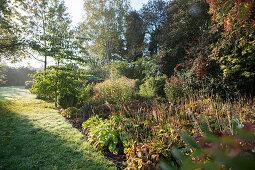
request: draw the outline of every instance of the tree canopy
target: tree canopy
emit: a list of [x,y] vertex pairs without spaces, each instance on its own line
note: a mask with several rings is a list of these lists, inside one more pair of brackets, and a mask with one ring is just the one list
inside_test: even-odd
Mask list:
[[22,54],[22,51],[25,43],[22,38],[21,32],[23,27],[22,26],[23,19],[18,11],[19,6],[23,6],[23,3],[19,1],[13,1],[12,3],[8,0],[1,0],[0,5],[0,60],[4,58],[7,59],[15,61],[15,60],[19,58],[18,55]]
[[88,44],[89,55],[98,59],[103,63],[112,61],[119,58],[123,55],[124,51],[124,34],[126,22],[125,20],[129,7],[129,1],[125,0],[85,0],[84,5],[86,13],[86,20],[84,23],[84,31],[85,35],[91,40]]
[[[188,77],[192,77],[201,81],[211,76],[223,83],[222,87],[231,91],[235,89],[250,89],[251,93],[254,93],[254,54],[254,2],[250,0],[235,1],[219,0],[149,0],[138,12],[131,9],[129,0],[84,0],[84,9],[86,13],[83,21],[76,28],[72,28],[71,21],[63,0],[36,0],[14,1],[2,0],[0,4],[1,19],[0,50],[1,58],[15,59],[21,56],[33,56],[45,64],[45,71],[47,67],[47,57],[53,58],[57,65],[81,62],[95,72],[99,72],[104,77],[110,77],[119,63],[124,62],[121,67],[130,67],[123,70],[135,70],[138,62],[150,60],[155,64],[157,69],[154,73],[161,75],[165,74],[169,76],[174,75],[176,71],[180,70],[187,73]],[[217,68],[211,73],[212,68]]]

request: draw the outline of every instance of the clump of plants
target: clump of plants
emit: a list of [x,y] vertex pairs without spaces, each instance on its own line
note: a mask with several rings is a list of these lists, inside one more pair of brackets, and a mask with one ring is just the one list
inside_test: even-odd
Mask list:
[[80,101],[77,101],[81,104],[79,105],[86,105],[90,104],[93,100],[93,88],[94,84],[92,82],[91,84],[87,84],[86,86],[82,88],[78,99]]
[[[191,148],[185,142],[186,138],[184,138],[180,131],[187,131],[187,136],[191,136],[191,138],[197,139],[202,135],[204,140],[208,137],[205,134],[204,129],[209,129],[211,135],[223,134],[227,137],[221,140],[229,139],[230,136],[232,141],[240,138],[235,135],[238,130],[248,122],[254,123],[254,110],[255,106],[247,100],[242,99],[234,101],[224,101],[219,98],[197,96],[183,99],[182,101],[174,103],[165,103],[161,101],[145,102],[140,102],[136,103],[136,107],[132,107],[132,102],[128,105],[121,105],[120,109],[110,113],[109,117],[105,120],[99,117],[95,117],[83,123],[83,127],[88,136],[89,141],[98,149],[108,148],[112,152],[116,154],[123,149],[127,159],[126,164],[129,169],[152,169],[159,168],[161,162],[164,160],[171,162],[171,166],[178,168],[182,166],[173,152],[175,148],[180,148],[184,154],[191,154]],[[212,146],[207,141],[201,141],[201,145],[208,146]],[[252,148],[248,148],[248,152],[252,152]],[[216,146],[222,146],[218,142]]]
[[121,148],[122,150],[123,144],[124,143],[126,143],[126,138],[124,133],[121,129],[122,127],[120,126],[121,120],[122,117],[112,116],[109,120],[100,118],[97,116],[93,117],[92,117],[88,120],[82,124],[82,126],[88,138],[88,140],[95,148],[100,149],[107,149],[114,154],[118,154]]
[[76,106],[78,102],[78,97],[76,95],[68,93],[61,92],[57,97],[57,101],[58,105],[65,109],[65,108],[72,107]]
[[165,88],[164,91],[165,89],[166,98],[167,98],[169,102],[173,102],[177,100],[179,98],[183,97],[184,93],[182,87],[182,83],[180,79],[179,79],[175,76],[170,76],[172,77],[168,79],[170,80],[166,80]]
[[132,79],[129,79],[125,77],[124,77],[114,80],[107,80],[101,83],[96,84],[94,87],[94,89],[95,99],[103,102],[103,103],[107,101],[107,102],[112,103],[122,103],[126,102],[130,100],[134,97],[136,89],[136,81]]
[[81,110],[77,108],[73,107],[68,107],[68,108],[62,111],[61,115],[67,118],[76,118],[81,116]]
[[139,95],[144,98],[148,98],[159,97],[165,97],[164,87],[167,77],[165,74],[164,76],[156,77],[151,77],[145,81],[142,85],[139,86]]

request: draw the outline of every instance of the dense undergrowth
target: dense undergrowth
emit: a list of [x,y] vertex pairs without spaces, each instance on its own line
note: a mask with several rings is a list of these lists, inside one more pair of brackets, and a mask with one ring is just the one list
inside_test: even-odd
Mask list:
[[[161,101],[155,101],[141,103],[138,101],[131,101],[122,105],[108,105],[109,112],[101,113],[101,117],[108,118],[104,119],[94,116],[82,124],[89,141],[95,148],[102,149],[107,148],[116,155],[120,150],[124,150],[127,160],[126,164],[128,168],[135,169],[140,169],[147,168],[152,169],[159,168],[159,163],[164,161],[171,165],[167,167],[183,168],[188,167],[194,164],[198,167],[223,168],[238,168],[232,162],[236,161],[240,163],[239,167],[245,166],[250,167],[254,166],[254,158],[255,139],[253,126],[254,120],[254,101],[246,101],[242,98],[237,101],[224,101],[220,99],[208,98],[198,98],[194,97],[189,99],[172,103]],[[181,158],[180,155],[189,155],[188,158]],[[220,155],[220,161],[216,156]]]

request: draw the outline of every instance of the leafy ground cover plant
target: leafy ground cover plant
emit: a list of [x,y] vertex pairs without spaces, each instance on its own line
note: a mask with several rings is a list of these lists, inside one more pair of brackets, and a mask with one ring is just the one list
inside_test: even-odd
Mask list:
[[106,148],[111,152],[114,154],[118,154],[120,149],[122,149],[122,144],[126,142],[125,135],[121,131],[121,127],[119,126],[121,118],[114,116],[110,118],[110,120],[99,118],[100,117],[96,116],[91,118],[82,124],[83,129],[84,127],[84,132],[88,135],[88,140],[94,147],[99,149]]

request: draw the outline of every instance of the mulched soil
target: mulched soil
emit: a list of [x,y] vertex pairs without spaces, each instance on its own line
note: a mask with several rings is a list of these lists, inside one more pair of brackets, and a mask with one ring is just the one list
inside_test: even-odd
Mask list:
[[117,155],[112,154],[109,150],[103,150],[103,152],[102,152],[104,156],[108,158],[108,160],[109,160],[115,164],[118,169],[118,170],[122,170],[125,169],[126,166],[123,164],[126,160],[125,158],[125,154],[124,153],[120,153]]

